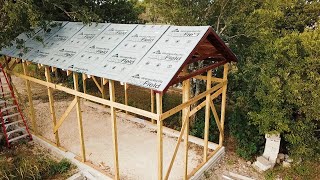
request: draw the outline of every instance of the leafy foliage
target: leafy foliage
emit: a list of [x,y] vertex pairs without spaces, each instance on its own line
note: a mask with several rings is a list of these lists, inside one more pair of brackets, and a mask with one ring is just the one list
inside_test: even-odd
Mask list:
[[[320,47],[319,28],[320,2],[316,0],[291,0],[287,1],[279,0],[272,1],[260,0],[241,1],[237,0],[223,0],[211,1],[207,0],[187,1],[179,0],[173,1],[161,0],[147,1],[146,12],[151,21],[169,23],[180,25],[195,25],[210,24],[223,39],[227,41],[239,59],[238,66],[231,71],[228,92],[229,96],[228,103],[233,111],[228,118],[228,125],[231,133],[237,140],[237,152],[242,156],[248,158],[260,151],[264,141],[264,133],[280,133],[287,144],[285,148],[295,155],[300,156],[304,155],[310,157],[319,154],[319,135],[316,130],[320,127],[319,123],[320,115],[319,79],[320,65],[319,51]],[[197,121],[199,125],[194,126],[201,126],[201,121]]]
[[[135,23],[139,22],[138,16],[143,9],[137,1],[117,0],[111,0],[107,1],[101,0],[71,0],[67,1],[59,0],[28,0],[8,1],[0,0],[0,15],[1,19],[0,26],[0,48],[6,45],[10,45],[10,42],[19,34],[23,32],[30,32],[30,37],[32,34],[32,30],[36,27],[48,28],[48,22],[53,20],[68,21],[81,21],[85,23],[98,22],[129,23]],[[15,40],[19,42],[19,39]]]

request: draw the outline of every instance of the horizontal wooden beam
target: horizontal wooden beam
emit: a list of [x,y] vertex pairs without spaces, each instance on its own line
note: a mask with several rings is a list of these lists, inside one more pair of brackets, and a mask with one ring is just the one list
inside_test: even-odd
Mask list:
[[[225,81],[221,78],[211,77],[211,81],[214,82],[220,82]],[[205,76],[198,75],[193,78],[197,79],[207,81],[207,77]]]
[[81,97],[81,98],[85,99],[104,105],[117,108],[118,109],[130,112],[134,114],[135,114],[150,118],[157,120],[160,120],[160,115],[155,114],[148,111],[137,108],[119,103],[117,102],[111,102],[110,100],[104,99],[77,91],[63,86],[52,83],[46,82],[32,77],[26,76],[22,74],[14,72],[7,71],[7,73],[9,73],[18,77],[29,80],[38,84],[42,85],[58,90],[77,96]]

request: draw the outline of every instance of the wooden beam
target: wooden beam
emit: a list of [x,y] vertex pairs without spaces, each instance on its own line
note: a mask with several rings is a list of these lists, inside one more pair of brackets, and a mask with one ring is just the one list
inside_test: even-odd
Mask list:
[[101,93],[102,93],[103,90],[102,89],[100,85],[96,79],[95,76],[92,76],[92,78],[94,82],[98,88]]
[[[201,80],[207,81],[207,77],[206,76],[196,75],[198,76],[194,76],[193,78]],[[210,81],[211,80],[213,82],[221,82],[225,81],[221,78],[211,77]]]
[[[157,121],[157,138],[158,144],[157,142],[158,148],[158,180],[162,180],[163,178],[163,122],[161,119]],[[160,93],[156,93],[156,97],[157,113],[159,115],[161,115],[162,111],[162,94]]]
[[[207,162],[208,146],[209,135],[210,117],[210,100],[211,102],[210,94],[206,95],[205,115],[205,120],[204,137],[204,144],[203,149],[204,147],[204,152],[203,161],[206,162]],[[207,81],[206,88],[208,91],[211,87],[211,80],[210,80],[212,76],[212,70],[211,70],[207,72]]]
[[160,119],[160,115],[144,110],[130,106],[127,106],[123,104],[104,99],[94,96],[87,94],[82,93],[66,87],[52,83],[43,81],[38,79],[14,72],[6,71],[6,72],[14,75],[23,79],[27,79],[38,84],[43,85],[49,87],[53,89],[59,90],[72,95],[75,95],[88,100],[104,105],[117,108],[118,109],[131,112],[131,113],[158,120]]
[[[127,83],[124,83],[124,94],[125,98],[124,96],[125,105],[128,105],[128,94],[127,89],[128,91],[128,87]],[[124,111],[126,112],[127,115],[128,113],[128,111]]]
[[[85,148],[84,139],[83,129],[82,116],[80,100],[81,99],[77,96],[75,96],[76,104],[77,118],[78,122],[79,138],[80,136],[81,152],[82,162],[85,162],[86,160]],[[73,72],[74,90],[79,91],[78,77],[78,73],[74,72]]]
[[[36,123],[35,112],[33,102],[31,89],[30,82],[29,80],[25,80],[26,86],[28,97],[29,106],[29,110],[31,122],[35,135],[38,135],[38,128]],[[28,71],[26,62],[25,61],[22,63],[24,75],[28,75]]]
[[101,89],[101,95],[103,99],[106,99],[106,90],[103,80],[103,78],[99,78],[101,79],[101,87],[100,85]]
[[[52,91],[53,91],[51,87],[48,86],[47,88],[48,90],[49,103],[51,116],[53,123],[53,127],[57,126],[56,125],[56,116],[54,104],[54,100]],[[45,69],[45,73],[46,79],[47,82],[51,83],[51,79],[49,66],[48,68],[46,65]],[[56,131],[55,135],[56,145],[59,147],[60,146],[59,135],[58,131]]]
[[83,93],[86,94],[87,94],[87,87],[86,83],[87,75],[86,74],[82,74],[82,81],[83,85],[82,83],[83,87]]
[[73,72],[69,70],[65,71],[67,72],[67,76],[71,75],[72,73]]
[[74,99],[69,105],[64,113],[59,120],[54,128],[54,132],[55,134],[60,127],[69,114],[73,108],[77,103],[77,99],[75,97]]
[[108,83],[108,79],[104,78],[102,78],[103,80],[103,85],[106,85]]
[[[154,113],[154,108],[155,102],[154,104],[155,101],[154,90],[151,89],[150,91],[151,101],[151,112]],[[155,124],[155,120],[153,119],[151,119],[151,121],[154,125]]]
[[[189,179],[187,178],[188,172],[188,160],[189,138],[189,118],[190,106],[191,105],[187,106],[182,110],[182,118],[185,122],[182,123],[186,123],[186,128],[184,134],[184,142],[185,148],[184,146],[185,151],[184,156],[184,170],[183,179],[185,180]],[[183,85],[182,90],[182,103],[188,102],[190,98],[190,79],[186,79],[188,80],[184,80],[182,84]]]
[[[110,109],[111,115],[112,133],[113,137],[114,153],[113,157],[114,156],[115,179],[118,180],[120,179],[119,174],[119,168],[118,151],[118,146],[117,133],[116,116],[116,112],[114,107],[111,107]],[[113,80],[109,80],[109,85],[110,101],[115,102],[115,97],[114,82]]]
[[[219,145],[221,146],[223,145],[224,137],[222,134],[224,133],[224,126],[225,116],[226,100],[227,87],[227,83],[222,87],[223,91],[222,93],[221,110],[221,116],[220,121],[222,130],[220,134]],[[224,66],[223,77],[224,81],[227,82],[227,78],[228,72],[229,64],[225,64]]]

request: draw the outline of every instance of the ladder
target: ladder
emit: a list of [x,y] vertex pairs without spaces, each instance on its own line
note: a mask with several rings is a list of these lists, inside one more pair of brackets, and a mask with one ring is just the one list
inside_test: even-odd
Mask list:
[[29,131],[27,124],[14,94],[13,88],[10,82],[11,82],[8,78],[7,74],[5,73],[1,63],[0,64],[0,123],[2,127],[1,129],[0,135],[4,136],[6,143],[6,144],[9,149],[11,144],[18,141],[19,140],[27,138],[32,141],[32,136]]

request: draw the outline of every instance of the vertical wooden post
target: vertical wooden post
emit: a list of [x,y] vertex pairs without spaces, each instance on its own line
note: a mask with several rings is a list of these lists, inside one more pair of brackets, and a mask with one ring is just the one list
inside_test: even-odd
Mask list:
[[[158,148],[158,180],[162,180],[163,178],[163,123],[162,119],[161,119],[157,121],[157,130]],[[157,110],[157,114],[160,115],[162,114],[162,93],[156,93],[156,98]]]
[[[28,96],[30,116],[32,125],[35,135],[38,135],[38,130],[35,118],[35,112],[33,102],[31,89],[30,82],[29,80],[25,80],[26,84],[26,87]],[[28,72],[27,65],[25,61],[22,63],[24,75],[28,76],[29,75]]]
[[83,88],[84,95],[85,94],[87,94],[87,88],[86,90],[87,85],[86,87],[86,82],[87,76],[84,74],[82,74]]
[[[189,128],[189,117],[187,117],[189,113],[188,113],[190,110],[190,106],[188,106],[182,110],[182,120],[185,121],[186,125],[184,135],[185,154],[184,155],[184,173],[183,178],[184,180],[188,179],[188,150],[189,142],[188,144]],[[183,87],[182,92],[182,103],[187,102],[190,98],[190,79],[188,79],[182,82]],[[187,70],[187,68],[184,69]],[[183,121],[182,125],[184,123]]]
[[[83,125],[82,120],[82,114],[81,109],[80,98],[77,96],[75,96],[77,102],[76,105],[77,118],[78,122],[79,133],[81,148],[81,152],[82,162],[85,162],[86,160],[85,146],[84,141]],[[79,75],[75,72],[73,72],[74,90],[79,91],[78,76]]]
[[[207,161],[208,149],[209,132],[210,120],[210,104],[211,98],[209,93],[207,96],[206,94],[206,98],[205,115],[205,121],[204,138],[204,154],[203,161],[205,162]],[[211,89],[211,84],[212,70],[210,70],[207,72],[207,76],[206,89],[207,90]]]
[[[50,111],[53,122],[53,127],[57,126],[56,125],[56,117],[54,105],[54,100],[52,92],[53,91],[51,87],[47,87],[48,89],[49,103],[50,107]],[[45,72],[46,80],[47,82],[51,82],[50,71],[49,67],[47,65],[45,68]],[[59,147],[60,146],[59,135],[58,131],[56,131],[55,135],[56,145]]]
[[[227,86],[227,82],[226,83],[222,88],[223,88],[222,93],[221,111],[221,116],[220,120],[221,126],[221,131],[219,141],[219,146],[222,146],[223,145],[224,137],[223,139],[224,128],[225,114],[226,100]],[[227,79],[229,65],[228,63],[224,65],[223,80],[226,81],[227,81]]]
[[[154,99],[155,99],[154,95],[154,91],[152,90],[150,91],[151,99],[151,112],[154,113]],[[151,119],[152,124],[156,123],[155,122],[155,120],[153,119]]]
[[[125,100],[125,105],[128,105],[128,92],[127,91],[128,87],[127,83],[124,83],[124,93],[125,97],[124,102]],[[128,111],[124,111],[126,112],[127,115],[128,113]]]
[[[110,107],[111,115],[112,132],[113,138],[114,151],[114,155],[115,173],[115,179],[118,180],[120,179],[119,174],[119,169],[118,152],[118,146],[117,133],[116,116],[115,108],[112,106]],[[114,102],[115,101],[115,97],[114,82],[113,80],[109,80],[109,85],[110,101]]]
[[105,99],[106,99],[106,90],[103,80],[103,78],[101,78],[101,88],[102,92],[101,90],[102,98]]

